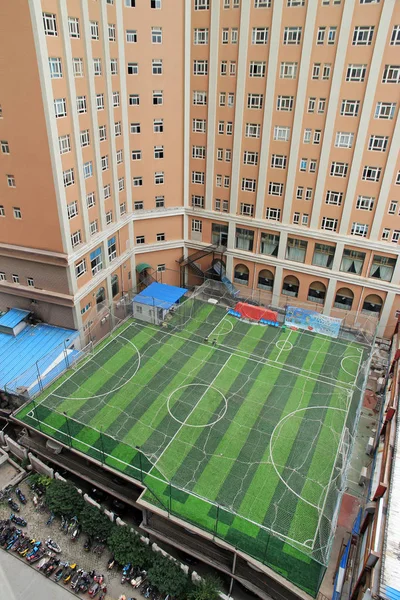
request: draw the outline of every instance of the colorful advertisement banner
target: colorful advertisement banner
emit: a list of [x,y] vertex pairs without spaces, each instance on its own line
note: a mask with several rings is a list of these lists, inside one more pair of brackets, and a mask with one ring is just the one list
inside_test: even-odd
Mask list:
[[290,327],[294,327],[299,329],[303,329],[335,338],[338,337],[342,320],[324,315],[315,311],[297,307],[287,306],[285,318],[285,324]]

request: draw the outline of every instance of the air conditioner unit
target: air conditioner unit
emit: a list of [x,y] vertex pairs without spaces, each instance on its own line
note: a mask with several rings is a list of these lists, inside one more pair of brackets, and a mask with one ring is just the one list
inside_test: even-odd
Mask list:
[[366,454],[370,456],[372,455],[374,447],[374,438],[372,437],[371,436],[368,440],[366,448]]
[[365,467],[364,466],[361,470],[358,484],[361,486],[364,486],[367,480],[367,468]]
[[100,322],[101,322],[101,325],[104,325],[106,323],[107,319],[105,316],[104,318],[102,318]]

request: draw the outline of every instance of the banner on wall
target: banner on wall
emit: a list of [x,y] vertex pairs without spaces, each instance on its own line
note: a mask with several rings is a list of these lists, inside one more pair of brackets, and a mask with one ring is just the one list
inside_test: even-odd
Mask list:
[[315,311],[297,307],[287,306],[285,318],[285,324],[290,327],[294,327],[306,330],[336,338],[338,337],[342,320],[324,315]]

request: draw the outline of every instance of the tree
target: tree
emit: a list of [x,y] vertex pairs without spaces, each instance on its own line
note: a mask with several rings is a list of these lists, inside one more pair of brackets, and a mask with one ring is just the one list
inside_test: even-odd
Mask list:
[[56,480],[52,480],[46,490],[46,495],[45,499],[48,507],[51,511],[58,515],[64,515],[68,517],[79,516],[85,504],[83,499],[72,483]]
[[161,594],[166,595],[168,594],[178,600],[182,600],[186,599],[191,589],[192,585],[188,577],[174,561],[162,556],[155,556],[151,567],[148,571],[148,579],[152,586],[155,586]]
[[188,597],[191,600],[219,600],[219,595],[222,585],[220,580],[216,577],[212,575],[207,575],[192,587],[193,588]]
[[130,563],[141,568],[148,568],[149,564],[151,564],[150,552],[147,546],[142,543],[139,537],[130,531],[127,527],[121,526],[116,526],[111,532],[110,536],[108,538],[108,544],[117,562],[123,565]]
[[100,540],[106,540],[110,535],[113,525],[109,519],[95,507],[90,505],[86,505],[81,512],[79,518],[83,531],[93,538],[97,538]]

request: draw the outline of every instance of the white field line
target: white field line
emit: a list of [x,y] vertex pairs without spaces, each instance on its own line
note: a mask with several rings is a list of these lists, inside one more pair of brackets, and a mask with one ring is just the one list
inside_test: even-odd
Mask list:
[[[282,352],[285,348],[286,342],[290,341],[289,340],[289,338],[292,332],[292,330],[289,330],[289,332],[285,340],[283,340],[282,348],[280,350],[277,357],[274,361],[275,362],[279,364],[283,364],[278,362],[278,360]],[[278,340],[279,341],[275,343],[277,343],[280,341]],[[293,349],[293,344],[292,347]],[[289,349],[290,351],[290,348]]]
[[222,318],[212,330],[207,336],[209,339],[214,332],[224,320],[226,317],[228,313],[225,313],[223,317]]
[[231,357],[230,355],[229,357],[219,370],[215,377],[213,379],[208,385],[206,389],[187,416],[178,429],[166,446],[160,455],[157,459],[153,464],[152,468],[150,469],[149,474],[151,474],[151,472],[155,467],[161,459],[169,447],[175,439],[181,430],[200,403],[203,398],[218,377],[223,370],[227,365]]

